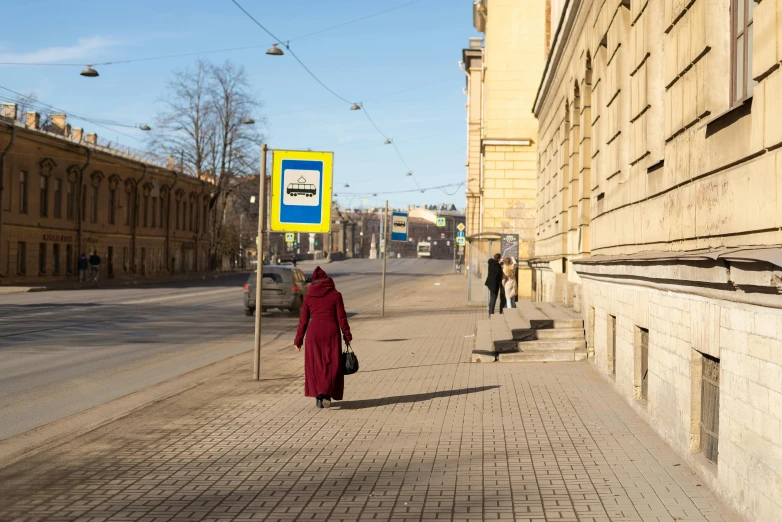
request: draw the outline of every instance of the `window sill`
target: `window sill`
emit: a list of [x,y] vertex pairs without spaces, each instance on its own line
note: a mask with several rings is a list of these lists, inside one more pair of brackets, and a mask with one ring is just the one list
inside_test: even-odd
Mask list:
[[712,116],[700,125],[698,129],[706,127],[706,138],[733,124],[742,118],[751,114],[753,97],[750,97],[745,100],[722,112]]

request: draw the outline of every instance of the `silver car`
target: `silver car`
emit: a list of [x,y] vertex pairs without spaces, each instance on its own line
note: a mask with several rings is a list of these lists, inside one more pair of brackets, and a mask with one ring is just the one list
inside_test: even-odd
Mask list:
[[[305,277],[301,270],[291,266],[267,265],[263,267],[262,290],[263,294],[262,311],[266,311],[270,309],[280,309],[289,311],[299,316],[310,279]],[[244,303],[245,315],[252,316],[256,308],[256,289],[257,271],[251,273],[247,281],[244,285]]]

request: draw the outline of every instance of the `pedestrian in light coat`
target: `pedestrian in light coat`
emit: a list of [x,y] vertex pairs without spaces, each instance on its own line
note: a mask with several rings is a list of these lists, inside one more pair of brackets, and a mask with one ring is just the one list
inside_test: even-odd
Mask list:
[[341,293],[337,291],[334,282],[321,268],[317,266],[312,275],[312,282],[308,287],[302,308],[294,345],[300,351],[306,335],[305,354],[305,396],[316,398],[316,408],[328,408],[333,400],[342,400],[344,391],[344,374],[341,362],[342,348],[340,332],[346,344],[350,344],[352,337]]
[[515,308],[515,300],[517,296],[517,280],[516,278],[517,264],[515,259],[511,257],[503,260],[503,277],[502,281],[506,300],[506,308]]
[[[501,255],[497,253],[493,258],[489,259],[488,264],[487,276],[485,284],[489,291],[488,310],[489,316],[494,314],[497,298],[503,292],[502,282],[503,274],[502,267],[500,263]],[[500,313],[502,313],[504,303],[501,300],[500,305]]]

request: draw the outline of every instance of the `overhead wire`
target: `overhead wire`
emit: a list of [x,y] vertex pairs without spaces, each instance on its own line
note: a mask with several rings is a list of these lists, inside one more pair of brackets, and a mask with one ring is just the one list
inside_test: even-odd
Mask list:
[[[413,189],[390,191],[366,192],[339,192],[337,197],[346,196],[357,196],[355,197],[364,196],[366,197],[375,196],[396,194],[418,192],[421,190],[427,191],[428,190],[441,190],[450,195],[454,195],[458,191],[458,187],[465,185],[466,182],[461,182],[459,183],[455,183],[417,189]],[[457,191],[451,194],[443,190],[451,187],[457,187]]]
[[75,118],[88,122],[105,129],[138,141],[145,141],[135,136],[116,130],[100,122],[100,120],[83,116],[54,106],[32,97],[18,92],[0,85],[0,89],[4,90],[13,94],[18,97],[17,100],[10,100],[12,101],[16,101],[20,98],[26,100],[29,104],[35,108],[45,108],[68,114]]
[[[164,55],[121,60],[115,60],[100,62],[94,61],[89,63],[89,65],[96,66],[102,66],[160,60],[181,57],[194,56],[264,48],[268,48],[270,44],[264,45],[255,45],[216,49],[194,52],[175,53]],[[320,34],[394,11],[427,0],[416,0],[412,1],[331,26],[289,39],[287,42],[296,41]],[[39,66],[44,66],[55,67],[59,66],[72,67],[84,67],[88,63],[69,63],[21,62],[0,62],[0,65]],[[282,43],[279,39],[276,43]]]
[[[250,13],[236,0],[231,0],[246,16],[265,32],[280,44],[284,45],[286,49],[310,76],[327,91],[335,97],[347,104],[351,104],[356,105],[356,102],[352,102],[338,94],[328,86],[306,66],[290,47],[289,42],[279,38],[268,29]],[[420,191],[426,191],[420,185],[411,169],[393,140],[388,137],[379,127],[374,121],[366,110],[363,101],[357,104],[376,131],[387,141],[391,143],[396,154],[407,170],[406,174],[412,177],[413,181]],[[420,2],[414,1],[406,5],[409,5]]]

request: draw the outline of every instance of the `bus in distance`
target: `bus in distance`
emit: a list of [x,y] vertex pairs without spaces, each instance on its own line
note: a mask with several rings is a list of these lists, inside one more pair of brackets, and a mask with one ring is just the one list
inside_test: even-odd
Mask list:
[[426,241],[419,241],[417,248],[417,258],[431,258],[431,243]]

